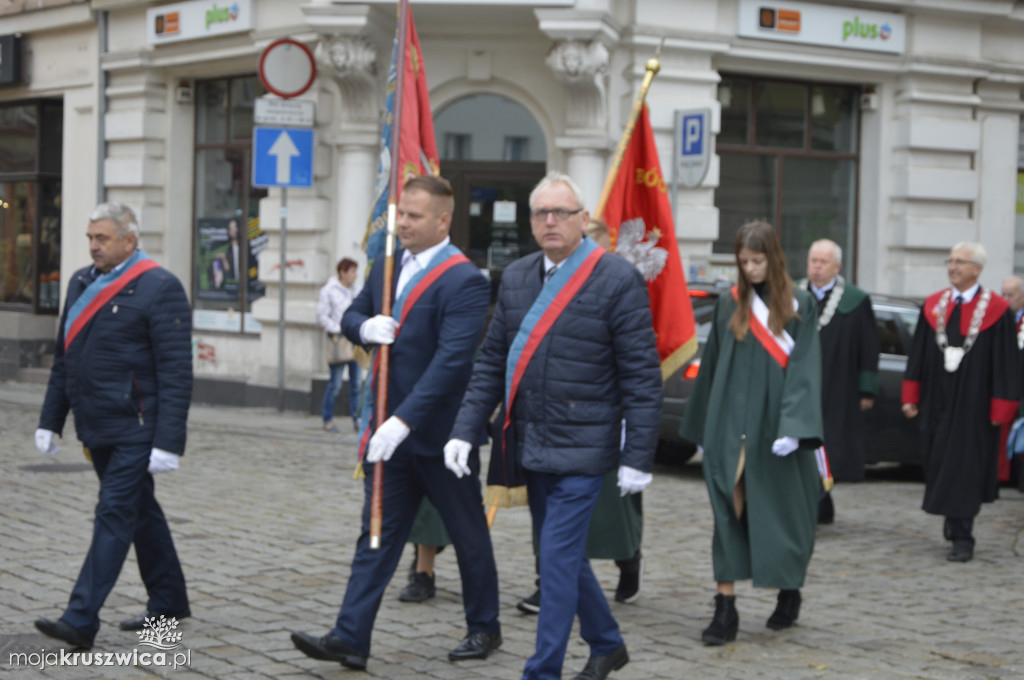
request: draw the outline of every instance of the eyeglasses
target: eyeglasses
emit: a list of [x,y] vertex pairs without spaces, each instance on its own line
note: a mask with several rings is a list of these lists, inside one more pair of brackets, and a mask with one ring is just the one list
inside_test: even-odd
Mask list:
[[946,258],[944,261],[947,266],[951,264],[956,266],[971,265],[976,265],[977,263],[973,261],[969,260],[962,259],[956,258]]
[[546,222],[549,215],[553,216],[556,222],[563,222],[571,216],[582,212],[582,208],[571,210],[563,208],[557,208],[553,209],[544,209],[532,210],[530,213],[531,220],[538,222]]

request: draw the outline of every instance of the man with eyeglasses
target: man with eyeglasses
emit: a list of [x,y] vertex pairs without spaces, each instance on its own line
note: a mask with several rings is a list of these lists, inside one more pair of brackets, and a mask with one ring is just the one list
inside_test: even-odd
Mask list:
[[635,267],[622,258],[612,256],[583,234],[589,218],[578,186],[565,174],[549,173],[530,194],[531,230],[542,250],[514,262],[503,273],[496,309],[445,452],[446,465],[458,476],[469,472],[464,463],[474,437],[499,402],[504,404],[503,451],[516,457],[524,471],[534,531],[538,539],[541,598],[535,652],[525,665],[523,680],[559,679],[574,617],[579,615],[581,635],[590,646],[590,658],[576,680],[601,680],[630,660],[618,626],[585,555],[588,526],[606,473],[617,467],[621,494],[637,493],[649,485],[660,420],[662,385],[646,285]]
[[944,537],[953,543],[947,559],[956,563],[972,560],[974,547],[973,524],[983,502],[991,502],[998,496],[996,456],[1000,424],[1013,421],[1020,396],[1020,367],[1013,318],[1006,300],[978,283],[987,255],[979,243],[960,242],[954,246],[946,263],[951,286],[928,297],[922,308],[909,355],[902,391],[902,411],[909,419],[919,416],[924,443],[925,492],[923,506],[926,513],[944,516]]

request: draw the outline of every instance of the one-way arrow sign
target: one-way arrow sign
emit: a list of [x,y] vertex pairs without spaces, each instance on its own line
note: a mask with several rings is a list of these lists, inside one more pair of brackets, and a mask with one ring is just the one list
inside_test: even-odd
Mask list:
[[259,187],[311,187],[313,182],[312,163],[314,138],[312,130],[291,128],[255,127],[253,141],[253,185]]

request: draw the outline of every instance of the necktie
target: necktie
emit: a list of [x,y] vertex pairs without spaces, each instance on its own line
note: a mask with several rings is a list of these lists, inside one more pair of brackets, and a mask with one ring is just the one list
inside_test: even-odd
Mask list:
[[946,332],[949,345],[957,347],[962,346],[964,337],[960,328],[961,318],[961,304],[963,301],[963,295],[957,295],[954,299],[955,304],[949,318],[947,325]]
[[545,274],[544,281],[545,285],[549,281],[556,271],[557,269],[557,265],[554,265],[548,269]]

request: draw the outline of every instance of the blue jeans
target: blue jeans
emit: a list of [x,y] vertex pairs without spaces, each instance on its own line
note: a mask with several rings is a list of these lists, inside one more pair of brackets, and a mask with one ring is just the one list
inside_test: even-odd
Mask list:
[[360,381],[360,371],[359,364],[354,360],[349,362],[330,366],[330,379],[325,390],[322,406],[323,423],[327,423],[333,420],[336,400],[342,389],[342,369],[347,366],[349,379],[349,411],[354,420],[359,419]]

